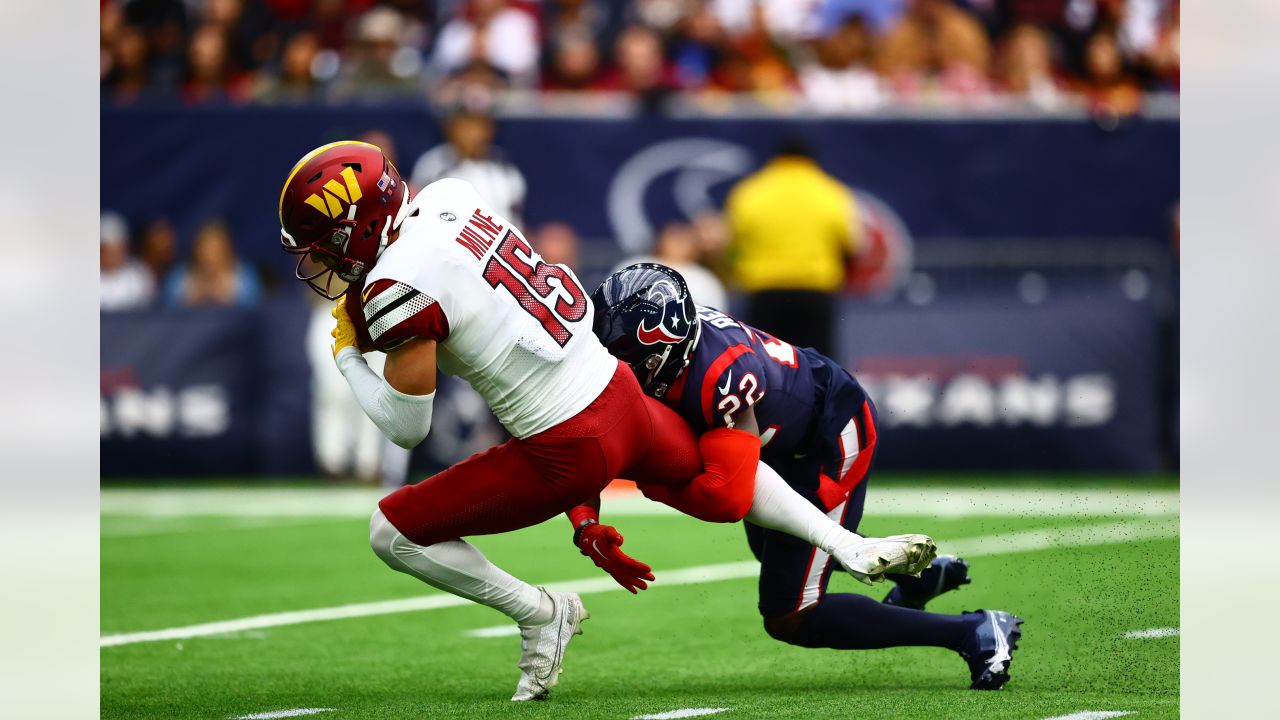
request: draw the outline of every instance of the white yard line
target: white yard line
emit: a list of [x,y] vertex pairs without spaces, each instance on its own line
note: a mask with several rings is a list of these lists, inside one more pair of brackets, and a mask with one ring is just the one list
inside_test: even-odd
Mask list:
[[[1144,489],[944,488],[875,487],[874,482],[868,489],[867,508],[870,515],[936,517],[1007,516],[1036,517],[1063,517],[1174,516],[1179,512],[1179,501],[1177,489]],[[150,489],[109,488],[101,490],[101,512],[108,515],[128,515],[158,518],[211,516],[260,517],[368,517],[385,491],[374,488],[298,488],[220,488]],[[606,516],[674,515],[677,511],[634,494],[609,494],[604,497],[603,508]]]
[[1110,717],[1122,717],[1135,714],[1133,710],[1084,710],[1068,715],[1058,715],[1051,717],[1047,717],[1043,720],[1106,720]]
[[[430,610],[466,605],[471,602],[449,594],[434,594],[410,598],[268,614],[167,629],[106,635],[100,638],[100,648],[147,642],[174,640],[322,621]],[[1008,554],[1058,548],[1093,546],[1177,537],[1178,523],[1176,518],[1152,519],[1020,532],[943,542],[941,551],[970,557]],[[657,571],[656,588],[756,577],[760,564],[752,560],[746,561]],[[623,590],[610,577],[601,575],[588,578],[550,583],[556,590],[584,594]]]
[[632,717],[631,720],[673,720],[685,718],[705,716],[717,714],[729,711],[732,708],[687,708],[651,714],[645,714]]
[[1174,637],[1180,634],[1179,628],[1169,627],[1162,627],[1126,632],[1123,637],[1127,639],[1146,639]]
[[274,720],[280,718],[286,718],[306,716],[335,711],[335,708],[295,708],[284,710],[272,711],[236,716],[232,716],[229,720]]

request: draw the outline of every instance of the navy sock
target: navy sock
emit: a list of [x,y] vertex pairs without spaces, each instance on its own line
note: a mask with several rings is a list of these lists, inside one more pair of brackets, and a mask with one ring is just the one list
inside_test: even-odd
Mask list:
[[815,605],[808,609],[796,630],[783,640],[804,647],[846,649],[873,649],[907,646],[934,646],[959,651],[968,636],[973,618],[957,615],[946,615],[887,605],[866,596],[855,594],[835,594],[825,596]]

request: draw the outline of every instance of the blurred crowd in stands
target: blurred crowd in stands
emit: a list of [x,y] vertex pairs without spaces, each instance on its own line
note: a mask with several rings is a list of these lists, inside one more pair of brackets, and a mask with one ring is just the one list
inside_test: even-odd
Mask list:
[[629,96],[654,109],[674,94],[714,108],[727,97],[753,96],[764,103],[836,112],[869,111],[888,103],[980,103],[1013,98],[1047,109],[1080,102],[1123,114],[1140,108],[1144,92],[1177,92],[1179,85],[1179,0],[256,0],[101,0],[101,84],[105,100],[123,103],[154,96],[188,102],[274,103],[400,97],[447,97],[461,88],[562,92],[584,97]]

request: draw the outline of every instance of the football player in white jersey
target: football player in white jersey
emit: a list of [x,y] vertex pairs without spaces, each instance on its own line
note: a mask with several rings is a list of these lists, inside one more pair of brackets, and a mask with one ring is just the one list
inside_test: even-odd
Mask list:
[[[565,648],[588,616],[578,596],[529,585],[493,565],[462,537],[511,531],[533,525],[595,497],[615,477],[625,477],[659,490],[664,501],[697,518],[720,522],[751,521],[803,538],[837,558],[847,570],[864,581],[891,572],[919,573],[935,555],[931,539],[895,542],[860,538],[830,520],[773,474],[756,474],[760,448],[756,436],[727,427],[696,437],[673,411],[643,394],[631,368],[609,355],[592,332],[593,307],[570,269],[544,263],[517,229],[495,212],[462,180],[440,180],[411,197],[396,169],[375,145],[346,141],[323,146],[305,155],[288,175],[279,199],[283,249],[299,257],[297,277],[336,302],[335,360],[365,412],[389,438],[405,448],[419,444],[429,432],[437,369],[465,378],[484,398],[514,439],[382,499],[371,520],[371,547],[387,565],[443,590],[496,609],[518,622],[522,636],[521,677],[512,700],[541,699],[557,682]],[[610,572],[630,572],[620,536],[602,538],[591,559]],[[361,353],[377,349],[387,354],[383,378],[370,370]]]

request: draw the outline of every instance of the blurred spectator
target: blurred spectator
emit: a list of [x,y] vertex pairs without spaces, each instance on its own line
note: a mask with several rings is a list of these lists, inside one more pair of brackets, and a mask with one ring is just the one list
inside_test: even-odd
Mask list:
[[754,4],[747,15],[748,22],[737,23],[720,13],[719,17],[727,36],[726,51],[723,55],[717,73],[717,84],[728,91],[758,93],[764,100],[770,100],[791,89],[794,79],[790,65],[785,55],[786,46],[779,42],[781,36],[769,22],[769,9],[766,5]]
[[568,30],[559,34],[549,47],[550,63],[544,75],[543,89],[561,91],[582,91],[592,89],[598,79],[600,70],[600,58],[598,48],[588,34],[578,30]]
[[272,101],[303,101],[318,98],[320,85],[317,75],[317,60],[321,48],[316,36],[309,32],[299,32],[289,38],[284,47],[277,73],[260,73],[254,92],[255,98]]
[[217,100],[239,100],[248,96],[245,78],[233,75],[228,58],[227,42],[222,30],[215,25],[208,24],[199,28],[192,37],[188,50],[188,73],[183,92],[184,100],[195,103]]
[[419,88],[423,67],[421,51],[414,43],[424,41],[412,26],[406,26],[405,16],[390,7],[380,6],[367,11],[356,20],[354,41],[345,48],[341,69],[331,91],[335,98],[361,97],[372,98],[407,94]]
[[155,287],[160,288],[165,287],[176,258],[176,233],[171,223],[166,219],[161,218],[151,222],[144,231],[139,245],[138,256],[141,263],[149,272]]
[[679,35],[674,43],[672,56],[674,61],[677,80],[681,88],[687,90],[698,90],[711,85],[717,80],[717,70],[725,55],[727,43],[726,34],[712,8],[712,0],[693,0],[681,26]]
[[127,223],[122,217],[114,213],[106,212],[101,216],[100,227],[100,309],[105,312],[134,310],[146,307],[154,297],[155,286],[146,268],[129,255],[129,235]]
[[[1177,91],[1179,80],[1179,0],[266,0],[104,0],[101,5],[100,76],[104,97],[126,103],[141,96],[179,93],[189,102],[308,100],[316,96],[376,98],[418,95],[425,77],[424,50],[431,48],[432,79],[448,98],[464,87],[626,92],[640,99],[645,109],[658,109],[670,92],[714,94],[751,93],[764,102],[786,101],[799,93],[830,109],[862,109],[875,103],[867,65],[882,77],[879,85],[907,98],[925,95],[947,104],[998,91],[1018,94],[1042,104],[1062,93],[1080,93],[1086,83],[1089,39],[1102,32],[1116,40],[1122,60],[1142,88]],[[850,44],[870,45],[874,55],[845,66]],[[1054,83],[1040,70],[1043,42],[1049,45]],[[992,64],[992,40],[1002,39],[1000,63]],[[860,37],[854,39],[846,21],[861,17]]]
[[1000,51],[999,65],[1000,79],[1004,90],[1018,96],[1039,107],[1052,108],[1062,104],[1064,98],[1053,68],[1053,62],[1049,35],[1038,27],[1027,23],[1016,27],[1009,32]]
[[874,34],[883,34],[897,25],[904,13],[909,0],[826,0],[821,4],[820,19],[820,32],[825,35],[833,32],[852,16],[861,17],[867,28]]
[[729,240],[726,226],[723,216],[713,210],[708,209],[696,214],[692,221],[692,227],[698,243],[698,261],[703,265],[709,268],[719,277],[724,277],[727,273],[721,272]]
[[[1180,2],[1175,0],[1160,14],[1149,35],[1140,42],[1130,36],[1129,43],[1133,46],[1132,52],[1136,60],[1148,77],[1149,84],[1158,89],[1178,90],[1180,83]],[[1149,0],[1148,4],[1155,5],[1153,1]]]
[[517,224],[521,221],[526,189],[525,177],[515,165],[506,160],[501,150],[493,146],[495,123],[486,104],[478,99],[461,103],[448,110],[443,122],[445,142],[424,153],[415,164],[411,176],[412,186],[418,191],[434,181],[447,177],[462,179],[472,184],[480,195],[501,214]]
[[383,153],[393,165],[399,166],[398,154],[394,140],[389,133],[381,129],[376,128],[365,131],[355,139],[375,146],[381,149]]
[[206,224],[198,232],[192,246],[190,262],[172,274],[165,288],[165,303],[171,306],[230,306],[245,307],[254,305],[259,301],[261,292],[260,283],[255,273],[238,260],[229,231],[223,223],[215,221]]
[[534,250],[540,254],[545,262],[552,264],[562,264],[577,272],[579,268],[579,244],[577,234],[569,224],[562,222],[551,222],[543,225],[536,230],[531,240]]
[[738,182],[727,197],[726,216],[729,227],[728,261],[734,284],[748,294],[748,321],[769,333],[780,335],[797,345],[812,347],[829,356],[833,348],[836,295],[844,282],[847,258],[855,253],[860,225],[851,191],[820,168],[808,146],[798,138],[785,140],[773,158],[760,170]]
[[1079,88],[1095,112],[1129,115],[1139,110],[1142,100],[1141,89],[1136,81],[1125,69],[1116,39],[1110,33],[1098,32],[1091,37],[1086,48],[1085,66],[1087,74]]
[[813,0],[712,0],[712,5],[719,22],[730,35],[744,35],[761,29],[772,39],[785,41],[806,38],[816,34],[820,21],[820,3]]
[[655,262],[673,268],[683,276],[696,304],[722,309],[727,308],[727,295],[724,287],[717,277],[698,263],[702,253],[699,240],[691,224],[676,221],[668,223],[662,227],[655,241],[653,254],[633,257],[624,261],[615,270],[639,262]]
[[491,106],[498,95],[511,87],[506,76],[485,62],[477,60],[472,62],[462,70],[447,78],[437,86],[432,94],[433,103],[438,106],[449,107],[464,103],[480,104]]
[[504,73],[515,85],[526,87],[534,84],[539,51],[536,21],[530,14],[512,7],[507,0],[468,0],[463,13],[445,25],[437,39],[434,61],[438,69],[446,75],[462,69],[474,61],[483,61]]
[[110,89],[112,96],[119,101],[125,101],[135,97],[147,89],[151,80],[148,65],[148,48],[145,35],[140,29],[130,26],[122,26],[110,39],[110,46],[104,48],[103,84]]
[[614,48],[614,67],[605,77],[599,89],[626,92],[638,98],[646,109],[652,110],[657,109],[670,93],[676,89],[673,69],[666,62],[660,37],[652,30],[641,25],[631,25],[620,34]]
[[878,68],[899,94],[914,95],[936,88],[951,95],[965,95],[983,92],[989,89],[987,78],[991,55],[989,41],[980,23],[971,15],[948,0],[911,0],[907,13],[884,37],[878,55]]
[[598,47],[610,45],[620,29],[626,11],[625,4],[610,0],[544,0],[542,4],[543,8],[543,25],[545,37],[553,43],[563,34],[570,33],[585,37]]
[[820,110],[842,110],[865,111],[880,106],[884,100],[879,78],[871,68],[872,39],[864,21],[860,16],[854,15],[847,18],[834,32],[817,43],[817,63],[801,71],[800,82],[805,98],[811,106]]
[[188,16],[187,3],[182,0],[134,0],[121,3],[127,23],[143,31],[146,39],[148,61],[153,86],[165,91],[176,91],[180,89],[187,62],[187,48],[191,39],[189,34],[194,26]]

